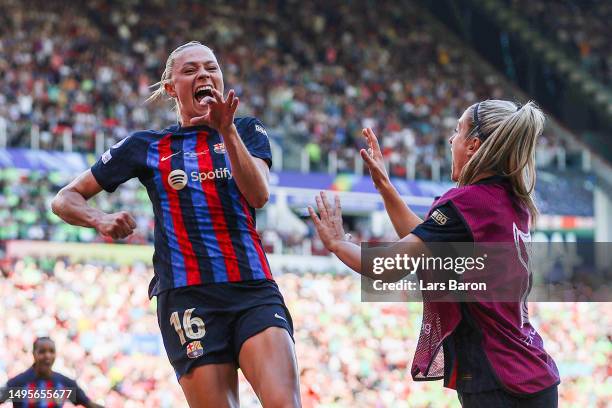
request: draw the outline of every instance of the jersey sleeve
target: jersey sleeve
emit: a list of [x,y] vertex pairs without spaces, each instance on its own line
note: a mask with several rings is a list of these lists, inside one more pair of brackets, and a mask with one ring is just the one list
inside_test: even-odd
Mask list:
[[79,405],[86,406],[89,404],[90,400],[85,393],[79,386],[75,384],[76,399],[75,400],[76,405]]
[[18,388],[23,387],[26,382],[23,379],[23,374],[12,378],[8,380],[5,386],[0,388],[0,403],[5,402],[9,397],[9,388]]
[[243,120],[238,128],[238,131],[247,149],[252,156],[262,159],[271,167],[272,163],[272,158],[270,145],[266,129],[262,123],[257,118],[249,118],[249,120]]
[[417,226],[411,233],[417,236],[425,242],[473,242],[473,237],[469,228],[459,212],[452,203],[452,201],[448,201],[436,207],[431,212],[430,216],[422,223]]
[[82,388],[80,388],[76,381],[71,379],[65,378],[69,383],[69,387],[73,389],[74,389],[75,395],[74,401],[75,405],[79,405],[86,406],[90,403],[90,400],[85,393]]
[[115,191],[118,186],[130,179],[138,175],[140,157],[142,156],[143,148],[134,135],[132,134],[116,144],[106,151],[91,168],[91,172],[98,183],[105,191],[110,192]]
[[23,373],[19,375],[8,380],[6,386],[8,388],[20,387],[27,383],[28,382],[23,379],[24,378]]

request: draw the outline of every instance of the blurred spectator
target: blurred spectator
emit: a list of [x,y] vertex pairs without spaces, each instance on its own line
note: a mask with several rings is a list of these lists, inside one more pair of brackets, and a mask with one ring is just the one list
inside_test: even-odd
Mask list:
[[[29,172],[15,169],[0,169],[0,240],[17,239],[90,242],[97,241],[113,242],[100,236],[94,229],[77,227],[66,224],[51,211],[50,204],[56,193],[75,176],[53,172],[45,173],[34,171]],[[103,192],[91,199],[93,206],[110,213],[125,210],[130,212],[136,221],[138,229],[124,242],[138,244],[153,242],[153,230],[154,224],[152,208],[145,189],[139,185],[138,180],[131,180],[113,195]]]
[[[92,229],[77,227],[62,222],[50,209],[50,203],[59,189],[68,183],[74,176],[55,172],[46,173],[13,169],[0,169],[0,241],[14,239],[90,242],[113,241],[109,238],[104,238]],[[593,216],[593,181],[586,177],[571,173],[552,173],[539,171],[536,189],[536,201],[542,214],[555,215]],[[137,225],[135,232],[123,242],[135,244],[152,243],[154,227],[153,212],[146,191],[137,180],[130,180],[113,194],[102,192],[91,199],[92,205],[106,212],[128,211],[135,218]],[[302,253],[304,242],[297,234],[281,234],[266,226],[265,218],[261,218],[257,225],[267,251],[274,252],[275,243],[281,240],[285,250],[291,253]],[[364,217],[357,217],[357,222],[351,223],[349,228],[356,239],[365,240],[384,239],[371,234],[371,226]],[[313,253],[326,253],[313,230],[308,236],[314,240]]]
[[511,7],[517,12],[519,16],[527,19],[532,27],[542,30],[548,37],[556,40],[570,52],[570,56],[576,56],[584,68],[607,85],[612,85],[612,33],[608,24],[612,19],[612,3],[608,1],[592,0],[582,0],[578,1],[566,0],[540,0],[536,1],[524,0],[507,0]]
[[[97,135],[105,134],[107,147],[137,129],[163,128],[177,119],[169,104],[142,104],[150,92],[149,85],[158,81],[169,52],[180,44],[196,38],[213,47],[224,71],[226,89],[235,88],[241,100],[240,115],[256,115],[265,123],[272,138],[288,152],[305,152],[313,170],[325,169],[334,156],[340,171],[353,172],[362,142],[361,128],[372,127],[382,138],[385,156],[389,161],[392,176],[428,179],[449,174],[450,151],[447,142],[463,109],[483,98],[516,98],[499,87],[499,76],[467,56],[464,50],[433,29],[412,2],[370,2],[314,1],[305,3],[293,1],[248,2],[231,8],[221,1],[176,1],[170,10],[160,2],[99,0],[94,2],[23,1],[6,0],[0,22],[0,116],[7,119],[8,146],[31,146],[31,134],[39,135],[42,149],[63,149],[65,135],[72,134],[72,150],[93,152]],[[173,17],[159,24],[159,18],[170,11]],[[550,137],[551,150],[557,138]]]

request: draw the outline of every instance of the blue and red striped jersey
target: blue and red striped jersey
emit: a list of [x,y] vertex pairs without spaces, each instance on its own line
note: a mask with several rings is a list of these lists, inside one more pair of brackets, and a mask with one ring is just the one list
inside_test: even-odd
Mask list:
[[[153,206],[155,221],[153,266],[155,274],[149,287],[149,296],[154,296],[168,289],[207,283],[232,282],[272,278],[269,265],[259,236],[256,231],[255,211],[246,201],[232,176],[231,164],[221,134],[207,126],[183,127],[175,125],[160,131],[145,131],[135,132],[105,152],[91,168],[94,177],[105,190],[111,192],[124,182],[135,177],[145,186]],[[243,142],[252,156],[263,159],[271,167],[271,152],[266,130],[259,120],[247,117],[235,119],[234,123]]]
[[[31,398],[26,397],[13,400],[13,407],[34,408],[42,407],[51,408],[59,408],[64,405],[64,401],[69,400],[75,404],[85,406],[89,404],[90,400],[82,389],[77,385],[76,381],[54,371],[51,372],[51,376],[47,378],[38,377],[32,366],[29,369],[18,375],[13,378],[9,379],[0,397],[0,403],[11,397],[9,390],[16,392],[25,390],[26,395],[29,390]],[[44,392],[45,397],[35,398],[35,391]],[[48,398],[49,394],[53,395],[53,391],[58,391],[56,397]]]

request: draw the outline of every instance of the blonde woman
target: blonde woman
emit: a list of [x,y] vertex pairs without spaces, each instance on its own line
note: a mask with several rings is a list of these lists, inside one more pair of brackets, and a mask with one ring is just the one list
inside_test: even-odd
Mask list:
[[[413,244],[408,251],[414,250],[413,256],[419,256],[429,242],[515,242],[518,236],[529,240],[529,227],[536,221],[537,209],[532,196],[535,183],[535,146],[544,126],[545,116],[531,101],[522,107],[508,101],[487,100],[469,107],[462,115],[450,140],[452,156],[452,179],[458,185],[435,200],[424,222],[405,204],[387,176],[377,139],[371,129],[364,129],[363,133],[370,147],[368,151],[362,150],[361,155],[369,168],[371,176],[384,201],[386,209],[401,242]],[[465,407],[557,407],[558,369],[551,357],[545,352],[541,338],[529,321],[526,302],[500,302],[438,303],[425,301],[422,327],[411,371],[414,381],[444,379],[444,386],[457,390],[460,402]],[[311,217],[325,246],[347,265],[359,273],[371,276],[370,271],[361,270],[360,247],[344,239],[339,201],[332,207],[323,193],[316,199],[320,217],[310,208]],[[495,265],[495,273],[500,275],[517,273],[527,281],[529,272],[515,263],[502,261]]]
[[149,130],[134,133],[108,150],[92,167],[59,192],[52,205],[53,211],[68,223],[94,228],[101,234],[116,239],[129,236],[137,224],[127,212],[107,214],[88,206],[87,200],[102,190],[112,192],[121,184],[136,176],[146,188],[155,214],[155,253],[153,257],[155,275],[149,286],[149,296],[157,296],[158,321],[167,353],[190,407],[238,407],[238,387],[237,366],[241,369],[265,407],[300,407],[299,387],[291,318],[278,287],[272,278],[268,262],[255,227],[255,209],[264,206],[269,196],[268,180],[271,163],[270,147],[265,128],[257,118],[233,118],[239,102],[232,89],[225,98],[222,70],[211,49],[195,41],[180,46],[169,55],[164,72],[151,99],[167,96],[174,101],[179,123],[158,131]]

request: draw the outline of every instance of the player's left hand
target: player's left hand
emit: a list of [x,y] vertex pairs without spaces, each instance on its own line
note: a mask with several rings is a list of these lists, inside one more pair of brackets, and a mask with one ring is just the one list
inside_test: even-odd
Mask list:
[[218,131],[223,135],[233,126],[234,115],[239,104],[239,98],[235,96],[235,90],[230,90],[226,99],[218,90],[214,89],[212,91],[214,97],[211,102],[210,98],[204,98],[199,104],[204,105],[209,104],[208,112],[205,115],[192,118],[189,123],[192,125],[206,125]]
[[372,180],[377,190],[381,191],[386,186],[390,185],[390,180],[385,166],[383,154],[382,154],[378,140],[375,134],[371,128],[364,128],[362,133],[369,147],[368,149],[361,149],[360,154],[368,168]]
[[335,201],[333,209],[328,201],[325,192],[320,192],[320,196],[316,196],[315,199],[320,217],[316,213],[312,207],[308,207],[309,212],[320,238],[324,245],[329,251],[333,252],[337,244],[345,239],[345,232],[343,228],[340,200],[336,194]]

